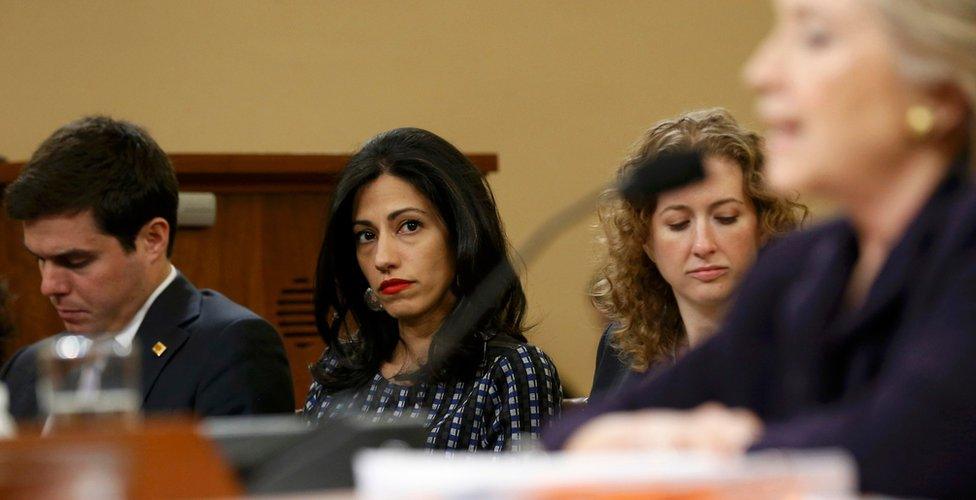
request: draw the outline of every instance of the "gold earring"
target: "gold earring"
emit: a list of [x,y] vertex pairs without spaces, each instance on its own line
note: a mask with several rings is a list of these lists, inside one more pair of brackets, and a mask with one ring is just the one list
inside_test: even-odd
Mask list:
[[924,105],[914,105],[909,107],[906,113],[906,122],[909,129],[916,138],[920,139],[924,139],[930,135],[934,128],[935,122],[935,114],[931,107]]

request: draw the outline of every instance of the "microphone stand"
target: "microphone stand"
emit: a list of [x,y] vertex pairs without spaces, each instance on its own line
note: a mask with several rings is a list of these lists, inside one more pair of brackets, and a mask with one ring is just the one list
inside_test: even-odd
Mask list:
[[[574,223],[592,213],[602,193],[606,190],[615,187],[624,198],[638,206],[648,202],[652,197],[662,192],[686,185],[704,178],[701,154],[696,152],[679,152],[659,155],[644,162],[636,167],[618,183],[610,183],[586,194],[547,219],[531,233],[517,253],[522,260],[525,269],[564,232]],[[511,273],[506,261],[502,261],[495,266],[470,295],[461,299],[459,303],[441,326],[441,331],[458,333],[447,335],[456,342],[475,329],[484,316],[497,302],[517,276]]]

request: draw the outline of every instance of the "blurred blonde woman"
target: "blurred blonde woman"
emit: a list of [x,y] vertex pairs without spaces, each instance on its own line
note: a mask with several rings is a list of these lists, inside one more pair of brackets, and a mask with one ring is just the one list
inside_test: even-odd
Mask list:
[[705,181],[666,193],[638,207],[623,199],[615,188],[604,192],[598,210],[607,255],[590,292],[595,308],[611,320],[600,341],[591,397],[598,398],[615,390],[653,368],[672,364],[680,352],[705,340],[720,324],[736,286],[753,262],[761,245],[770,238],[796,228],[806,213],[805,207],[770,191],[763,180],[764,158],[759,134],[743,129],[727,111],[718,108],[692,112],[656,124],[643,135],[616,174],[620,179],[638,165],[666,153],[693,151],[702,153],[707,174]]
[[795,190],[830,200],[841,209],[838,218],[770,243],[744,280],[720,330],[670,368],[599,404],[546,437],[549,446],[581,451],[627,448],[735,453],[768,448],[841,448],[856,459],[861,491],[908,497],[971,498],[976,488],[976,233],[976,185],[973,180],[976,127],[976,0],[775,0],[776,24],[745,69],[746,80],[756,93],[758,113],[767,127],[767,181],[779,191]]

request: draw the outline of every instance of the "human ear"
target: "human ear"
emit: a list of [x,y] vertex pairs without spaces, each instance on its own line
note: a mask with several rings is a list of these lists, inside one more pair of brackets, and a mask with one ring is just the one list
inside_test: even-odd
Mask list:
[[137,236],[137,248],[141,245],[145,250],[154,260],[160,257],[166,258],[167,249],[170,237],[170,225],[163,217],[155,217],[144,225]]
[[912,107],[912,109],[919,108],[928,110],[930,123],[929,129],[923,134],[915,133],[922,139],[939,139],[949,136],[958,130],[963,129],[968,116],[969,107],[964,93],[954,86],[948,85],[940,85],[929,91],[924,99],[919,104]]
[[652,240],[650,236],[649,236],[642,245],[643,250],[652,263],[656,263],[653,248]]

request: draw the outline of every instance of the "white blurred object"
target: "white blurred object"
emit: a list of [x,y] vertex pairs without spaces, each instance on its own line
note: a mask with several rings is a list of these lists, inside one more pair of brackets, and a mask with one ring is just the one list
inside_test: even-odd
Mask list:
[[720,499],[807,498],[826,499],[857,498],[856,465],[846,453],[838,451],[768,451],[740,457],[675,453],[571,454],[455,455],[451,457],[419,451],[371,450],[357,455],[354,466],[358,497],[367,499],[472,498],[504,499],[517,498],[609,498],[616,493],[630,498],[659,495],[691,495],[695,498]]
[[215,225],[217,205],[215,193],[203,192],[180,192],[177,219],[177,225],[180,227],[210,227]]
[[9,393],[6,387],[7,386],[0,381],[0,438],[13,438],[16,434],[16,426],[14,421],[9,412]]

